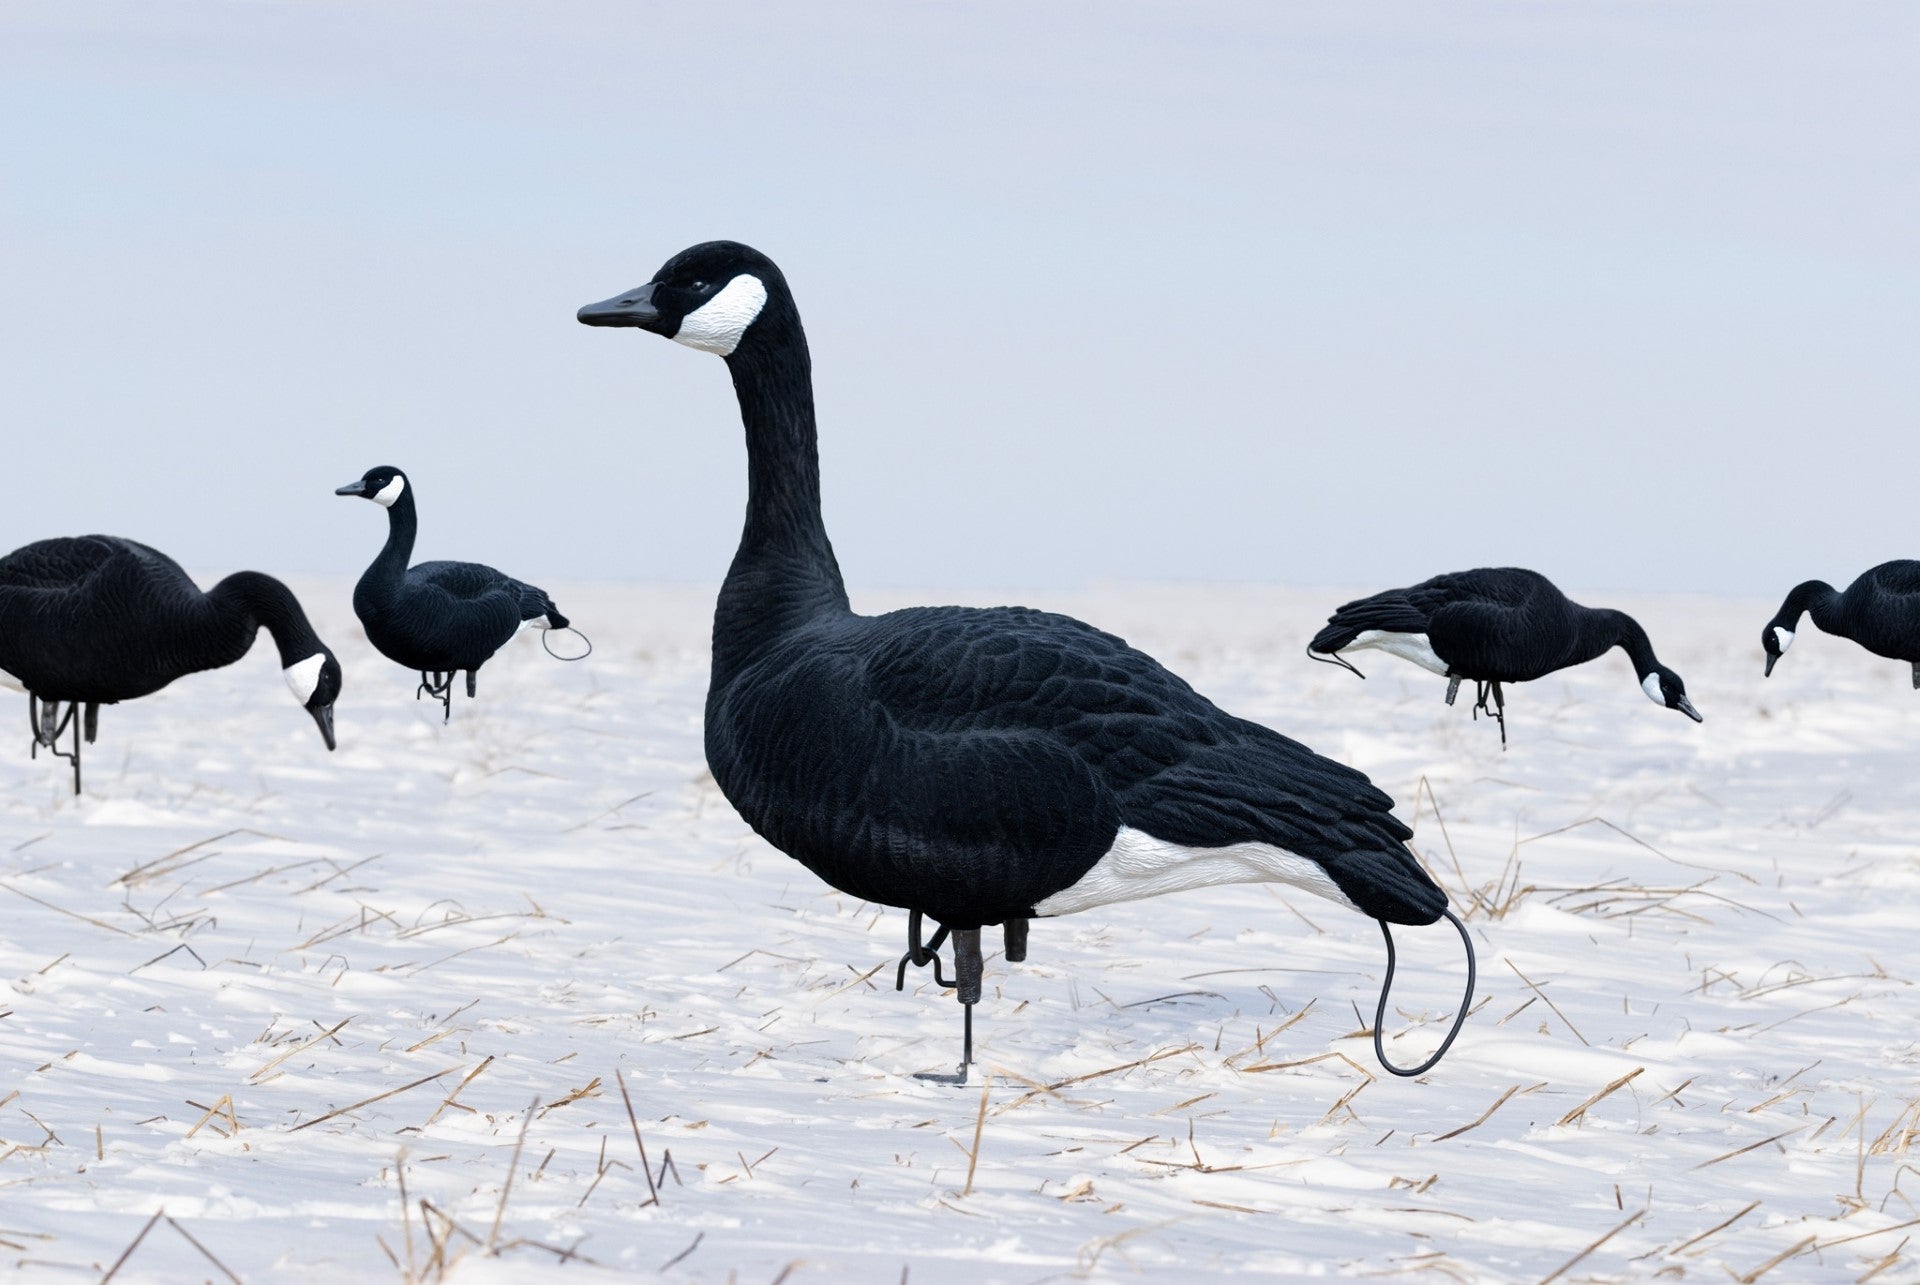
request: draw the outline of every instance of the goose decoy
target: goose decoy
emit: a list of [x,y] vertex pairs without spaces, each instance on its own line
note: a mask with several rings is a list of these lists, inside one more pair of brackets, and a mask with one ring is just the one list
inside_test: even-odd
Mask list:
[[[972,1059],[972,1007],[981,998],[982,928],[1001,924],[1009,961],[1025,959],[1028,921],[1186,889],[1254,882],[1291,883],[1376,918],[1387,937],[1390,961],[1374,1031],[1376,1053],[1393,963],[1390,923],[1421,925],[1450,918],[1472,954],[1466,931],[1406,845],[1411,833],[1366,777],[1264,727],[1222,712],[1150,657],[1075,619],[1024,608],[921,607],[867,617],[853,612],[822,519],[810,357],[799,314],[782,272],[765,256],[736,242],[707,242],[672,257],[649,284],[578,311],[583,324],[645,329],[726,359],[738,398],[748,449],[748,500],[743,536],[717,601],[705,726],[706,758],[721,789],[755,831],[836,888],[866,900],[907,909],[909,946],[898,967],[933,965],[938,984],[955,986],[964,1014],[963,1059],[951,1082],[964,1082]],[[1469,1006],[1463,1002],[1434,1059],[1400,1074],[1426,1071],[1449,1047]],[[936,950],[951,936],[955,976],[942,976]],[[939,930],[922,941],[924,918]]]
[[1920,690],[1920,560],[1894,560],[1879,565],[1859,575],[1843,593],[1820,580],[1805,581],[1790,591],[1778,612],[1763,630],[1762,641],[1766,656],[1764,676],[1769,676],[1781,655],[1791,646],[1802,613],[1809,613],[1821,631],[1850,639],[1872,653],[1911,664],[1913,687]]
[[408,567],[419,524],[411,480],[398,468],[383,466],[368,470],[362,478],[335,489],[337,495],[362,497],[386,509],[390,527],[385,545],[356,585],[352,603],[372,645],[384,656],[421,674],[420,695],[442,700],[445,719],[450,719],[453,680],[459,671],[466,670],[466,694],[475,698],[477,669],[526,624],[548,630],[570,630],[571,624],[545,592],[483,564],[435,560]]
[[1387,591],[1342,605],[1309,644],[1309,655],[1363,674],[1347,658],[1347,653],[1370,649],[1384,651],[1450,679],[1445,700],[1452,706],[1462,680],[1476,682],[1475,716],[1485,711],[1499,723],[1502,745],[1506,745],[1503,684],[1530,681],[1560,669],[1591,661],[1617,645],[1627,653],[1647,697],[1700,723],[1704,719],[1687,698],[1681,677],[1657,661],[1646,633],[1633,618],[1618,610],[1589,608],[1573,602],[1541,574],[1520,568],[1484,568],[1437,576],[1408,588]]
[[[119,537],[91,535],[37,541],[0,558],[0,683],[28,694],[34,756],[42,746],[72,763],[74,794],[82,792],[81,742],[96,739],[98,707],[148,695],[186,674],[232,665],[250,649],[261,627],[273,636],[288,686],[316,723],[330,752],[335,746],[333,709],[343,681],[339,663],[313,630],[297,599],[282,582],[252,570],[233,573],[204,594],[176,562],[146,545]],[[58,739],[72,726],[71,751],[58,749]]]

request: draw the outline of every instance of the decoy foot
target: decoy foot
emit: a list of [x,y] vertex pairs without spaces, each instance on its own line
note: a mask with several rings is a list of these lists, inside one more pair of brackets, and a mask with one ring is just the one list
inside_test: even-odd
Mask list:
[[924,947],[921,941],[922,913],[913,909],[909,914],[909,946],[899,963],[896,973],[896,990],[903,990],[906,967],[932,967],[937,985],[954,987],[963,1009],[963,1057],[954,1074],[921,1072],[913,1077],[943,1084],[964,1085],[968,1080],[968,1069],[973,1060],[972,1008],[981,999],[983,965],[979,928],[952,931],[955,973],[951,982],[942,975],[937,950],[950,934],[944,925]]
[[908,927],[909,947],[899,962],[896,974],[896,991],[904,990],[905,970],[910,964],[915,967],[932,966],[937,984],[944,988],[954,985],[941,974],[938,950],[948,936],[948,930],[941,926],[928,945],[921,944],[922,914],[917,910],[910,910]]
[[[1481,712],[1486,713],[1498,722],[1503,750],[1507,748],[1508,743],[1504,715],[1504,698],[1501,683],[1497,681],[1484,682],[1476,680],[1477,693],[1474,708],[1474,715],[1476,719]],[[1488,704],[1490,696],[1493,704]]]
[[[37,759],[38,749],[45,747],[56,757],[69,761],[73,769],[75,796],[82,792],[81,747],[82,721],[91,727],[97,718],[96,707],[89,703],[87,719],[76,719],[81,707],[79,702],[67,702],[63,716],[60,701],[42,699],[30,693],[29,716],[33,737],[30,757]],[[62,751],[57,742],[70,724],[73,730],[71,751]]]
[[1449,683],[1446,695],[1446,703],[1450,706],[1454,705],[1462,680],[1460,676],[1448,674]]
[[[451,691],[457,671],[433,672],[422,671],[420,684],[416,694],[416,700],[423,695],[442,701],[444,714],[443,721],[450,722]],[[469,672],[469,695],[472,696],[472,676]]]
[[470,700],[476,697],[476,684],[477,680],[475,670],[469,669],[466,674],[466,693]]
[[1913,662],[1913,670],[1912,679],[1914,689],[1920,690],[1920,661]]

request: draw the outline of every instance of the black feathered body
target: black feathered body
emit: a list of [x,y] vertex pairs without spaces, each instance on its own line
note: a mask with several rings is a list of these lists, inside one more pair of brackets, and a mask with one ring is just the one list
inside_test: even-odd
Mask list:
[[1411,587],[1387,591],[1342,605],[1308,646],[1311,651],[1329,656],[1349,647],[1367,631],[1422,636],[1450,674],[1474,682],[1522,682],[1595,659],[1616,644],[1625,648],[1642,676],[1656,663],[1644,631],[1625,613],[1577,605],[1541,574],[1521,568],[1483,568],[1436,576]]
[[513,637],[524,623],[544,618],[555,629],[569,626],[546,592],[487,566],[469,562],[431,561],[408,567],[417,532],[417,515],[410,483],[389,510],[389,535],[384,547],[356,585],[352,603],[370,641],[382,655],[410,669],[426,672],[475,671]]
[[1152,659],[1078,620],[1026,608],[917,608],[872,618],[838,613],[788,632],[708,695],[706,735],[709,762],[724,793],[758,832],[834,886],[868,901],[920,909],[950,927],[973,927],[1033,915],[1036,904],[1078,882],[1113,845],[1123,824],[1173,844],[1202,849],[1261,842],[1319,863],[1361,911],[1397,922],[1431,923],[1444,901],[1403,845],[1411,833],[1391,812],[1392,801],[1363,776],[1265,728],[1225,714]]
[[186,674],[230,665],[246,654],[262,626],[272,629],[285,665],[320,651],[322,646],[284,584],[258,573],[241,571],[204,594],[174,560],[146,545],[119,537],[91,535],[42,540],[0,557],[0,669],[45,700],[111,704],[151,694]]
[[1843,593],[1820,581],[1808,581],[1793,589],[1773,623],[1793,629],[1803,611],[1807,612],[1822,631],[1850,639],[1875,655],[1920,664],[1920,560],[1893,560],[1874,567],[1858,576]]
[[1128,826],[1168,843],[1205,850],[1266,843],[1318,865],[1359,910],[1397,923],[1437,920],[1445,899],[1404,846],[1410,832],[1367,778],[1265,728],[1222,712],[1157,663],[1115,637],[1063,616],[1020,608],[917,608],[869,618],[852,613],[822,520],[809,359],[798,316],[775,267],[764,264],[769,297],[748,343],[727,357],[748,435],[749,495],[744,536],[717,605],[705,732],[708,761],[722,791],[756,831],[838,889],[874,902],[919,910],[956,930],[1022,917],[1083,878]]

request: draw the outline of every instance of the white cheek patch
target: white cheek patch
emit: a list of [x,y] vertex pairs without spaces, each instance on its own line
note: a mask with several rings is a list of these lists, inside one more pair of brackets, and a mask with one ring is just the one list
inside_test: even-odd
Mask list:
[[383,507],[390,508],[400,497],[405,488],[405,478],[400,475],[395,475],[388,484],[370,498]]
[[767,290],[759,279],[748,273],[736,277],[703,305],[685,317],[673,338],[678,342],[694,348],[724,356],[733,352],[747,329],[762,311],[767,299]]
[[1642,680],[1641,686],[1650,699],[1664,707],[1667,703],[1662,691],[1659,673],[1651,673]]
[[323,654],[315,654],[284,669],[283,674],[289,688],[296,699],[303,706],[309,702],[317,691],[324,660]]
[[1794,632],[1783,627],[1775,626],[1773,630],[1773,635],[1778,651],[1783,653],[1789,649],[1795,637]]

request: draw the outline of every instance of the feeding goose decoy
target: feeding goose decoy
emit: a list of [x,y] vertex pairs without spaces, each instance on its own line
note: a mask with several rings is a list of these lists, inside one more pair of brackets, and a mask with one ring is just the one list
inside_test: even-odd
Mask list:
[[1371,648],[1396,656],[1450,679],[1445,700],[1452,706],[1462,680],[1476,683],[1475,715],[1488,713],[1499,723],[1502,745],[1506,744],[1503,684],[1523,682],[1597,658],[1617,645],[1627,653],[1647,697],[1700,723],[1703,717],[1688,700],[1682,678],[1657,660],[1645,631],[1632,617],[1618,610],[1589,608],[1573,602],[1540,573],[1518,568],[1484,568],[1437,576],[1408,588],[1391,590],[1342,605],[1308,646],[1311,657],[1341,664],[1364,678],[1346,654]]
[[[230,665],[247,653],[262,627],[273,636],[289,688],[315,721],[329,750],[335,747],[333,707],[341,687],[341,666],[313,631],[297,599],[282,582],[252,570],[233,573],[204,594],[176,562],[148,546],[118,537],[91,535],[38,541],[0,558],[0,683],[28,693],[34,755],[43,747],[72,763],[74,793],[82,789],[81,743],[96,740],[98,707],[149,695],[184,675]],[[72,727],[71,750],[60,750],[58,738]]]
[[419,526],[411,480],[399,469],[383,465],[336,489],[336,495],[362,497],[386,509],[390,528],[383,548],[356,585],[352,603],[372,645],[384,656],[421,674],[419,694],[442,700],[445,718],[450,719],[453,682],[459,671],[466,671],[466,696],[475,698],[477,669],[527,624],[549,631],[573,629],[546,592],[483,564],[435,560],[408,567]]
[[[1390,958],[1374,1033],[1377,1054],[1392,966],[1390,923],[1421,925],[1450,918],[1472,958],[1466,931],[1405,844],[1411,833],[1366,777],[1262,726],[1225,714],[1150,657],[1075,619],[1023,608],[922,607],[866,617],[853,612],[822,520],[809,349],[784,275],[767,257],[739,243],[709,242],[675,255],[647,285],[578,311],[585,325],[642,328],[726,359],[746,429],[749,487],[744,533],[717,602],[705,730],[707,760],[722,791],[757,832],[838,890],[909,912],[909,948],[899,967],[930,964],[963,1004],[965,1041],[958,1076],[963,1082],[972,1059],[972,1006],[981,998],[981,929],[1002,924],[1008,960],[1026,957],[1027,921],[1185,889],[1251,882],[1291,883],[1378,919]],[[1469,1006],[1464,1001],[1433,1059],[1402,1074],[1426,1071],[1449,1047]],[[949,983],[934,952],[951,936],[956,974]],[[931,940],[921,940],[923,918],[939,924]]]
[[1855,579],[1843,593],[1819,579],[1803,582],[1790,591],[1778,612],[1763,630],[1762,642],[1766,657],[1764,675],[1769,677],[1780,656],[1792,645],[1802,613],[1809,613],[1821,631],[1850,639],[1872,653],[1911,664],[1913,688],[1920,689],[1920,560],[1894,560],[1875,566]]

